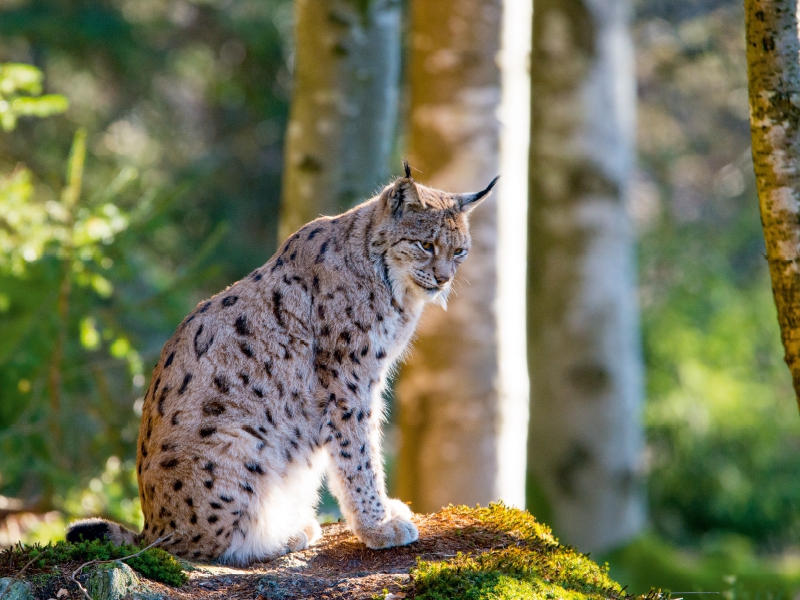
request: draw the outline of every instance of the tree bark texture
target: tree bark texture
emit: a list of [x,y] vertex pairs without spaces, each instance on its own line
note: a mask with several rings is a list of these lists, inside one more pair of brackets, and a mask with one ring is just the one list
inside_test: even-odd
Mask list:
[[531,137],[529,175],[528,252],[528,356],[531,381],[531,409],[528,458],[530,498],[540,498],[529,505],[540,517],[551,521],[558,536],[585,552],[604,550],[620,543],[642,530],[645,515],[640,469],[643,440],[640,412],[642,397],[642,369],[635,285],[634,235],[626,209],[628,182],[632,173],[635,91],[632,44],[629,33],[631,0],[534,0],[531,70]]
[[798,37],[798,6],[796,0],[745,0],[745,9],[752,150],[766,250],[786,361],[791,373],[799,407],[800,403],[800,173],[800,43]]
[[[419,512],[434,511],[450,503],[483,504],[501,497],[514,504],[524,503],[522,484],[515,492],[511,483],[501,490],[500,433],[503,428],[502,383],[499,379],[498,318],[496,313],[498,244],[497,233],[498,198],[502,191],[486,200],[470,217],[472,248],[467,260],[460,268],[447,312],[436,306],[426,308],[409,361],[401,368],[397,390],[401,439],[397,475],[397,494]],[[502,0],[415,0],[411,2],[409,71],[409,117],[407,125],[408,160],[418,181],[450,192],[482,189],[498,171],[499,128],[497,112],[501,99],[501,79],[496,59],[500,46]],[[521,458],[525,449],[524,429],[516,451]],[[524,476],[524,463],[520,463],[520,484]],[[523,260],[520,255],[507,260]]]
[[281,240],[317,216],[336,214],[371,196],[389,177],[389,158],[393,145],[397,112],[400,65],[400,0],[297,0],[295,10],[295,61],[292,103],[287,134],[280,227]]

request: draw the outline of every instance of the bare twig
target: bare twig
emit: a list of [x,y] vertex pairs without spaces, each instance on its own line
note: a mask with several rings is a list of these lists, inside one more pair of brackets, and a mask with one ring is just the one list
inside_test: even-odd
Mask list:
[[41,556],[36,556],[27,563],[12,577],[7,586],[0,595],[0,600],[2,600],[6,595],[11,588],[15,580],[20,579],[23,572]]
[[[70,580],[75,583],[84,596],[88,600],[92,600],[92,599],[88,592],[77,579],[77,577],[84,568],[93,564],[101,564],[126,561],[139,555],[153,547],[165,541],[174,535],[175,531],[158,539],[146,547],[131,555],[116,559],[103,560],[95,559],[87,562],[79,566],[72,574]],[[2,600],[1,595],[0,600]]]

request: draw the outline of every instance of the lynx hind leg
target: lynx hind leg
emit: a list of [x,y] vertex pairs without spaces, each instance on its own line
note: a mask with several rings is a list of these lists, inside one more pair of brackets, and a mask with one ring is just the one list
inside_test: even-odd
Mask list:
[[319,537],[311,522],[316,523],[313,507],[302,507],[291,512],[276,510],[273,503],[272,510],[264,510],[263,503],[258,517],[251,517],[248,525],[235,535],[228,549],[218,558],[218,562],[224,564],[243,565],[271,560],[292,552],[304,550]]
[[313,520],[308,523],[304,528],[304,532],[306,536],[308,541],[308,545],[312,545],[321,539],[322,535],[322,529],[315,516]]
[[287,545],[289,552],[301,551],[306,549],[320,539],[322,535],[321,527],[315,518],[314,520],[306,524],[302,531],[290,537]]
[[316,519],[316,506],[318,502],[318,491],[325,462],[324,454],[312,458],[311,469],[298,468],[292,473],[257,491],[257,495],[250,507],[249,517],[242,519],[240,530],[235,533],[229,548],[217,559],[220,563],[244,565],[257,561],[264,561],[279,557],[287,553],[304,549],[319,539],[321,531]]
[[248,526],[237,533],[226,551],[217,559],[218,563],[244,566],[252,563],[271,560],[292,552],[304,550],[318,538],[313,527],[307,524],[316,520],[310,507],[305,515],[291,514],[276,512],[263,512],[259,518],[251,518]]

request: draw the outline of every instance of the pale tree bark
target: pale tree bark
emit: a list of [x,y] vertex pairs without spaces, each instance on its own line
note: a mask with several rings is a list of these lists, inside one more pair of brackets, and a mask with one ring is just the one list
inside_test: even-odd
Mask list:
[[[472,249],[466,262],[461,266],[447,312],[438,307],[429,307],[424,315],[411,356],[401,370],[397,390],[401,439],[397,475],[397,493],[417,511],[432,512],[450,503],[483,504],[501,498],[515,505],[524,505],[526,389],[524,364],[513,376],[522,381],[508,381],[509,371],[500,367],[502,352],[524,356],[524,344],[514,349],[512,340],[499,340],[500,325],[498,299],[510,296],[499,293],[507,278],[498,279],[498,262],[523,260],[522,255],[500,257],[497,230],[500,198],[523,203],[522,197],[508,199],[502,178],[499,191],[471,214]],[[450,192],[482,189],[498,171],[500,130],[497,114],[501,99],[501,77],[497,62],[502,24],[502,0],[415,0],[411,2],[409,76],[408,158],[418,181]],[[524,327],[524,304],[521,296],[516,303],[512,298],[506,318],[512,318],[517,308],[517,327]]]
[[286,142],[280,227],[281,240],[317,216],[336,214],[371,196],[389,177],[389,159],[393,144],[397,112],[400,63],[400,0],[297,0],[295,8],[295,62],[292,102]]
[[768,261],[786,361],[791,372],[795,391],[800,406],[800,42],[798,35],[798,5],[796,0],[745,0],[745,8],[752,152]]
[[625,207],[632,167],[635,93],[632,45],[628,29],[632,8],[630,0],[535,0],[531,68],[531,120],[528,285],[529,366],[531,379],[531,411],[528,459],[532,497],[531,507],[554,526],[556,534],[582,551],[600,551],[620,544],[643,529],[645,515],[640,468],[643,439],[639,413],[642,400],[642,370],[635,285],[634,235]]

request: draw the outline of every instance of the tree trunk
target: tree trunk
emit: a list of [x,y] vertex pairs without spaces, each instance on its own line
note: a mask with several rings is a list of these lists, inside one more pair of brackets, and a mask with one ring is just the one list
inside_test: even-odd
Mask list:
[[400,65],[400,4],[398,0],[297,0],[295,12],[295,64],[292,103],[287,135],[280,227],[281,240],[321,214],[336,214],[373,195],[389,176],[389,159],[393,144],[398,103],[398,89]]
[[635,92],[632,46],[629,34],[630,0],[538,0],[534,1],[532,70],[528,284],[529,365],[532,395],[528,458],[531,507],[539,517],[552,521],[556,534],[585,552],[609,549],[639,532],[645,523],[640,468],[643,439],[639,413],[642,400],[642,369],[635,287],[634,237],[625,204],[632,170]]
[[[471,216],[472,248],[468,260],[459,268],[458,280],[447,311],[430,306],[423,317],[409,361],[402,367],[397,388],[401,439],[396,492],[418,512],[434,511],[450,503],[481,504],[500,498],[518,506],[524,503],[524,466],[526,385],[507,380],[508,370],[500,370],[500,350],[510,346],[498,338],[498,277],[497,264],[506,260],[522,262],[520,257],[498,257],[498,199],[504,196],[503,179],[499,194],[488,199]],[[482,189],[498,171],[500,133],[497,113],[501,98],[501,78],[496,59],[500,45],[502,0],[414,0],[411,4],[409,74],[408,157],[416,178],[423,183],[453,192]],[[519,305],[519,322],[524,319],[521,300],[508,311]],[[524,368],[513,375],[525,382]],[[524,356],[524,346],[516,353]]]
[[795,391],[800,407],[800,264],[800,158],[800,46],[796,0],[745,0],[745,9],[751,126],[752,152],[768,261],[786,361],[791,372]]

